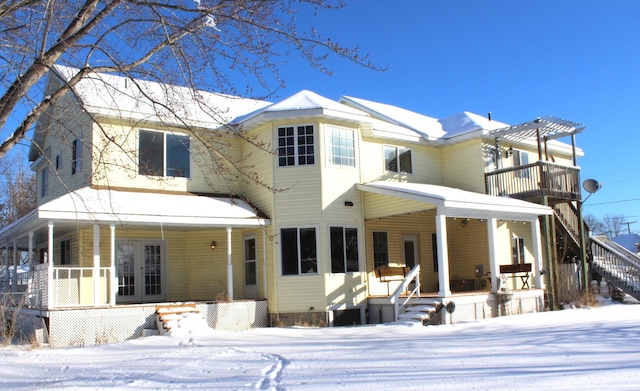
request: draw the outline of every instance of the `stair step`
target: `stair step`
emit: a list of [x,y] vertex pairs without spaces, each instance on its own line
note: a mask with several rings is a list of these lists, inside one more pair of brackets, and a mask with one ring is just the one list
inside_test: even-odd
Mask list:
[[430,315],[426,313],[422,312],[406,312],[398,316],[399,319],[410,319],[422,321],[430,319]]
[[410,306],[406,308],[406,312],[428,312],[435,311],[436,307],[432,305],[425,304],[423,305],[416,305]]

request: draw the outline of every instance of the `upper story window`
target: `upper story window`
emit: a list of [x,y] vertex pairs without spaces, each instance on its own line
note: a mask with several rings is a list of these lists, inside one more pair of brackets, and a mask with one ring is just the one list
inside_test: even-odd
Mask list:
[[190,178],[190,143],[189,136],[153,131],[139,130],[139,174],[144,175]]
[[80,171],[82,166],[82,142],[80,138],[73,140],[72,145],[72,152],[71,150],[72,155],[71,164],[71,174],[73,175]]
[[[526,152],[517,150],[513,150],[513,166],[518,167],[525,166],[529,164],[529,154]],[[519,170],[515,172],[516,177],[523,178],[529,178],[529,170]]]
[[45,166],[40,172],[40,197],[44,197],[48,195],[49,171],[48,166]]
[[288,166],[311,165],[315,164],[315,152],[314,129],[313,125],[306,125],[304,126],[278,127],[278,166],[283,167]]
[[412,157],[411,150],[404,147],[384,145],[385,169],[386,171],[402,173],[412,173]]
[[332,127],[327,127],[326,130],[328,137],[329,157],[330,161],[333,165],[355,167],[355,153],[354,130],[352,129]]

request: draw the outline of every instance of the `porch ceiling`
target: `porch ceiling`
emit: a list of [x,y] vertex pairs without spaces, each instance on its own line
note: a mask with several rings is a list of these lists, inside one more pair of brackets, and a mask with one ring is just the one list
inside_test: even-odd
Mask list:
[[76,229],[79,224],[101,224],[114,223],[118,226],[126,225],[131,228],[140,227],[159,226],[186,229],[192,227],[204,228],[243,227],[255,227],[269,224],[269,220],[258,215],[253,207],[244,201],[227,197],[213,197],[188,194],[168,194],[96,189],[87,187],[64,195],[42,205],[23,218],[0,230],[0,244],[15,240],[23,243],[28,232],[35,232],[37,237],[44,234],[49,221],[54,222],[58,233],[69,227]]
[[[499,197],[442,186],[427,184],[378,181],[364,184],[357,184],[357,189],[369,193],[411,201],[410,203],[400,202],[391,210],[386,207],[385,215],[375,216],[375,211],[370,213],[366,211],[370,206],[377,210],[374,205],[368,205],[365,199],[365,214],[366,218],[382,217],[415,211],[416,203],[424,203],[423,210],[437,208],[437,213],[452,217],[487,218],[495,218],[509,220],[532,221],[541,215],[552,215],[552,209],[546,206],[507,197]],[[411,206],[411,210],[406,210],[405,205]]]

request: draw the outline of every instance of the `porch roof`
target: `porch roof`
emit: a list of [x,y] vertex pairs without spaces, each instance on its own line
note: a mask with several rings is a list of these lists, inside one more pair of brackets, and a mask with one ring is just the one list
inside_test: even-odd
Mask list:
[[[453,217],[488,218],[493,218],[512,220],[524,220],[529,221],[534,220],[541,215],[550,215],[554,213],[550,207],[507,197],[499,197],[443,186],[419,183],[392,182],[386,181],[378,181],[362,184],[357,184],[357,189],[365,192],[404,199],[435,206],[440,214]],[[398,203],[398,209],[402,209],[405,203]],[[427,206],[422,209],[431,209]],[[398,213],[408,212],[403,210]]]
[[119,225],[138,226],[148,226],[216,228],[229,227],[251,227],[269,224],[269,220],[258,215],[256,210],[245,201],[228,197],[215,197],[191,194],[150,193],[85,187],[57,198],[42,205],[21,219],[0,230],[0,242],[8,241],[45,227],[50,220],[58,225],[71,224],[75,226],[79,223],[115,223]]

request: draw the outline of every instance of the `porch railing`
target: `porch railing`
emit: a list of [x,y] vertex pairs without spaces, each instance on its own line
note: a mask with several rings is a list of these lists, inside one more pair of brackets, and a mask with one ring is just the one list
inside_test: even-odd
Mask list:
[[508,196],[521,199],[533,199],[545,196],[563,200],[580,200],[579,174],[580,170],[576,167],[564,166],[549,162],[539,161],[531,164],[501,169],[485,174],[486,194],[498,196]]
[[[390,297],[390,301],[394,306],[394,320],[397,321],[399,317],[399,311],[406,306],[412,297],[418,297],[420,292],[420,265],[418,264],[410,271],[402,282],[393,293]],[[405,297],[400,297],[402,293],[407,290],[412,281],[415,282],[413,290]]]
[[611,241],[605,237],[597,236],[599,237],[591,237],[591,246],[592,256],[591,267],[608,281],[608,283],[618,288],[637,299],[640,299],[640,257],[630,252],[621,246]]

